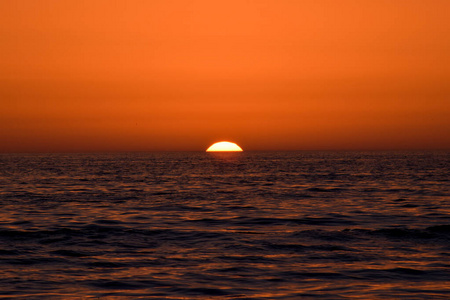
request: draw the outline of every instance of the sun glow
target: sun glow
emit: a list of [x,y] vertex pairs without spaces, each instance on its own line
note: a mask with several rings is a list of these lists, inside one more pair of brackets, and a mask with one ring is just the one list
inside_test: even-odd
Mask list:
[[216,152],[235,151],[233,152],[239,151],[243,151],[243,149],[236,144],[235,143],[223,141],[224,142],[219,142],[215,143],[209,147],[206,151],[209,152]]

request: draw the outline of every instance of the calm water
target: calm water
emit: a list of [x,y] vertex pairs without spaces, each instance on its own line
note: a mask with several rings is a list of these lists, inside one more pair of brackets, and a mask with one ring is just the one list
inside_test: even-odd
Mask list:
[[175,152],[171,153],[0,155],[0,298],[47,299],[76,299],[89,298],[116,299],[203,299],[207,298],[236,299],[299,299],[306,298],[339,299],[343,298],[450,299],[450,152],[444,152],[252,152],[225,155]]

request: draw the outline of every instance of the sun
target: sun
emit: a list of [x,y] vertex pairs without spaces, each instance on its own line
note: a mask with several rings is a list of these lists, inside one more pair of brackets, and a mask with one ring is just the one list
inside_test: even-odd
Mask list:
[[224,141],[220,142],[215,143],[209,147],[206,151],[207,152],[225,152],[225,151],[229,152],[233,151],[234,152],[242,151],[244,150],[235,143]]

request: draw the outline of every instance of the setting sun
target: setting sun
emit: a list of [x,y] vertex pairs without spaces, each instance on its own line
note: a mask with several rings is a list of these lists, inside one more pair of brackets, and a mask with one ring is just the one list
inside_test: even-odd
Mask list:
[[206,151],[209,152],[215,152],[234,151],[243,151],[243,149],[235,143],[223,141],[224,142],[219,142],[215,143],[209,147]]

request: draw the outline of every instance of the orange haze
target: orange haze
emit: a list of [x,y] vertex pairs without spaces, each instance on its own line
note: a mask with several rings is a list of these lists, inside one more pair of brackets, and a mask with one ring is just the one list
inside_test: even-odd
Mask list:
[[205,150],[213,142],[224,140],[236,142],[246,150],[343,149],[450,149],[450,0],[304,0],[200,0],[196,1],[166,0],[139,1],[23,0],[0,2],[0,152],[51,151]]

